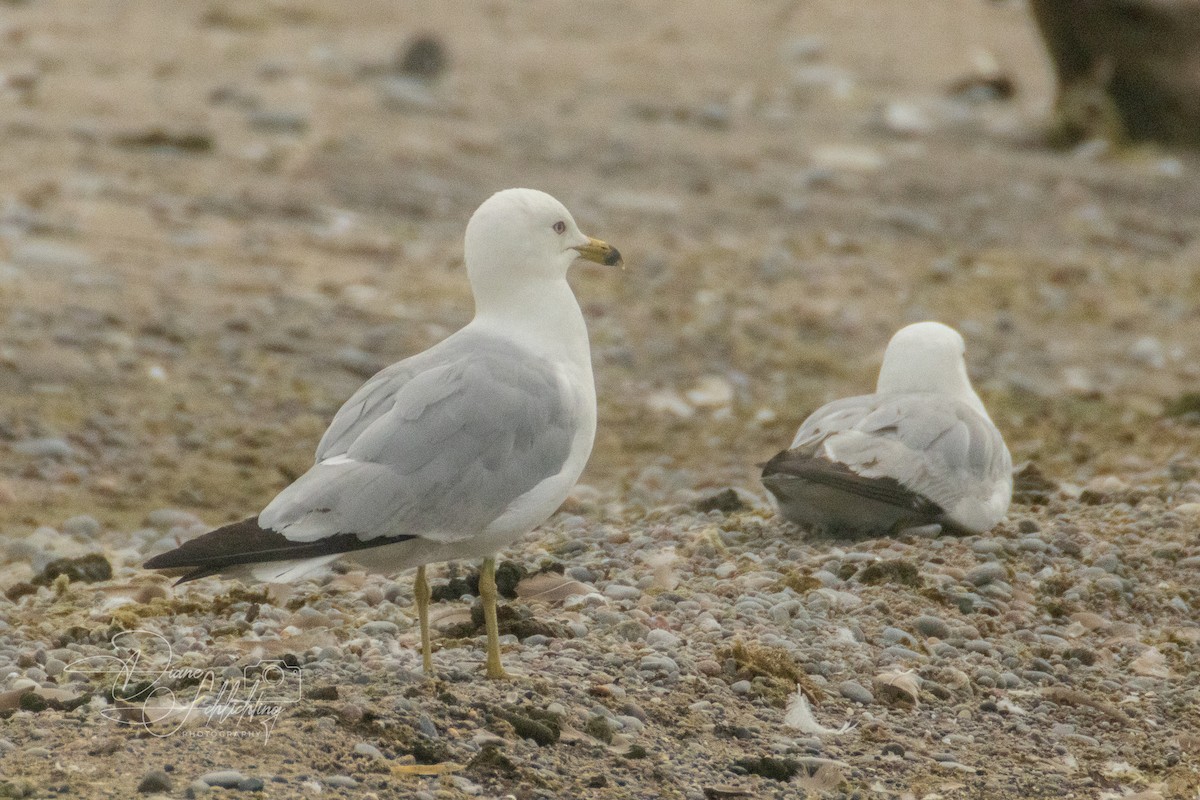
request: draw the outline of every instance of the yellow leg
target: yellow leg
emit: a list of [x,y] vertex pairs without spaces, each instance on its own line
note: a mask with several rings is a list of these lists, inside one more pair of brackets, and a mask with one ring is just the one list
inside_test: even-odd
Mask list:
[[483,607],[487,641],[487,651],[486,674],[489,679],[504,679],[508,677],[503,668],[500,657],[496,608],[497,594],[495,579],[495,558],[486,558],[483,563],[480,574],[479,589]]
[[418,612],[421,637],[422,660],[423,670],[426,676],[433,677],[429,620],[428,614],[431,597],[431,592],[426,575],[426,569],[423,565],[418,567],[414,587],[415,600]]

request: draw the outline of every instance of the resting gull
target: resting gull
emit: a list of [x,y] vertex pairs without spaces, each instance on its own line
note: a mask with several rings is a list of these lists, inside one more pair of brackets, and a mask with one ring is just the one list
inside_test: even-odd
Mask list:
[[287,582],[340,557],[351,558],[372,571],[390,573],[417,566],[415,586],[425,673],[433,673],[428,618],[430,595],[424,564],[481,556],[480,594],[485,613],[488,678],[503,678],[496,621],[495,552],[544,522],[566,498],[589,458],[596,427],[596,402],[587,331],[582,313],[565,275],[577,257],[610,266],[623,263],[616,248],[582,234],[567,209],[547,193],[513,188],[493,195],[470,217],[465,236],[465,261],[477,311],[471,323],[431,348],[384,369],[362,386],[342,407],[318,444],[314,466],[276,496],[257,516],[219,528],[147,561],[145,567],[184,573],[180,582],[217,574],[260,581]]
[[802,423],[790,447],[763,465],[762,480],[784,518],[833,533],[876,535],[917,528],[932,532],[982,533],[1005,517],[1012,495],[1012,463],[1007,447],[971,385],[964,363],[965,344],[958,331],[934,321],[907,325],[893,336],[886,350],[875,393],[836,400],[818,409]]

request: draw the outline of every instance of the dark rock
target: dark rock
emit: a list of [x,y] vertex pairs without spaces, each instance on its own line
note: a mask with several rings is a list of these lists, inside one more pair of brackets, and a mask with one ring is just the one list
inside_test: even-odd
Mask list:
[[557,743],[561,734],[562,719],[557,715],[536,707],[525,707],[509,706],[497,712],[497,716],[509,723],[513,728],[517,735],[524,739],[531,739],[541,746],[545,746]]
[[172,782],[169,775],[165,771],[159,770],[152,770],[145,775],[137,786],[138,793],[154,793],[169,792],[172,788]]
[[49,563],[31,582],[35,585],[48,585],[61,575],[66,575],[70,581],[79,581],[87,583],[93,583],[112,579],[112,566],[102,554],[94,553],[77,558],[70,558],[58,559]]
[[206,131],[172,131],[157,127],[121,133],[113,137],[112,144],[123,149],[148,149],[162,151],[198,154],[213,151],[215,144],[213,136]]
[[447,50],[441,39],[431,33],[424,33],[413,38],[397,55],[395,62],[396,71],[406,76],[428,82],[436,81],[444,74],[449,62]]
[[497,566],[495,572],[495,581],[498,594],[506,599],[514,599],[518,596],[516,589],[521,580],[528,576],[528,570],[523,566],[513,561],[504,561]]
[[858,581],[864,584],[871,585],[885,583],[891,583],[913,587],[918,587],[922,585],[923,581],[915,564],[900,559],[873,562],[865,566],[857,575]]
[[697,511],[705,513],[715,510],[727,514],[742,510],[747,508],[734,489],[728,488],[719,492],[696,501],[694,506]]
[[757,775],[778,781],[789,781],[803,770],[802,765],[797,761],[790,759],[782,759],[770,757],[736,759],[732,765],[735,771]]

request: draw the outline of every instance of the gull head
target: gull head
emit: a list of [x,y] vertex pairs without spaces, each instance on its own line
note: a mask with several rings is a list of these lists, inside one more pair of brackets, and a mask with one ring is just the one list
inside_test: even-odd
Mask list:
[[622,259],[616,248],[582,233],[568,210],[552,196],[538,190],[516,188],[496,192],[478,208],[467,225],[465,239],[465,261],[474,288],[512,286],[516,284],[563,279],[572,263],[579,258],[610,266],[622,265]]
[[951,396],[969,403],[986,416],[982,403],[972,388],[965,364],[965,343],[962,336],[954,329],[937,322],[928,321],[908,325],[894,335],[887,346],[877,384],[877,393],[935,393]]

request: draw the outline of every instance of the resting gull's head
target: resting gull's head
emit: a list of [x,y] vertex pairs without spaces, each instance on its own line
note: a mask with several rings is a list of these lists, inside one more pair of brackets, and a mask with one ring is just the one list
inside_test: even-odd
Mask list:
[[937,322],[928,321],[907,325],[894,335],[887,346],[877,384],[877,393],[907,393],[924,392],[941,394],[957,398],[971,405],[986,417],[986,411],[972,387],[965,365],[965,343],[962,336],[954,329]]

